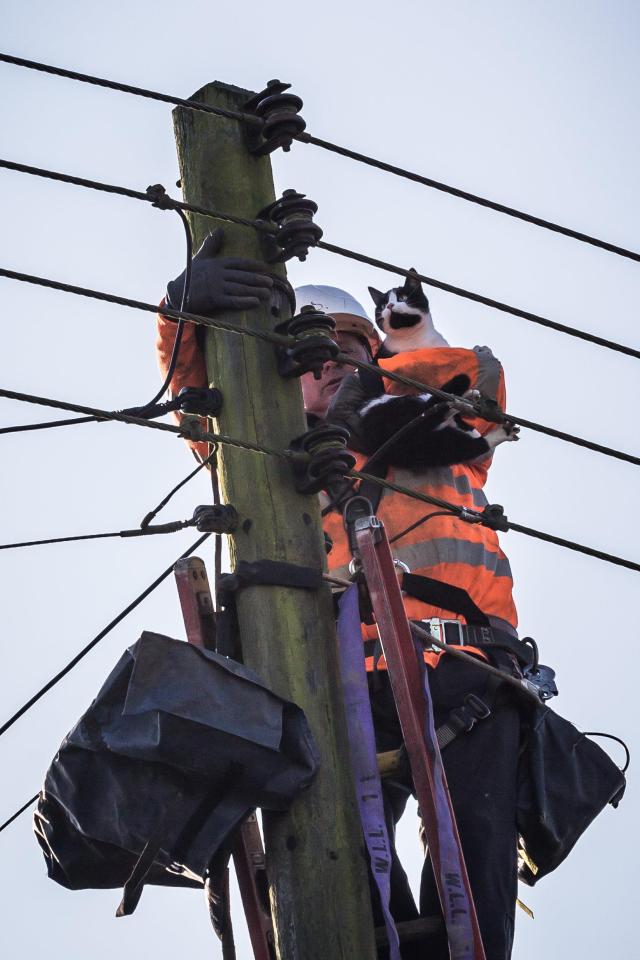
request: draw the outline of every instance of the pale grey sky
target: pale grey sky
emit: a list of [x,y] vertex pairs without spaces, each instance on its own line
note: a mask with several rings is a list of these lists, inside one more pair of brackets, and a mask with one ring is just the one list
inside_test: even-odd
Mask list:
[[[632,2],[350,2],[223,5],[190,0],[95,3],[4,0],[1,47],[7,52],[186,97],[214,78],[257,90],[274,76],[291,82],[305,101],[304,116],[312,133],[637,250],[639,8]],[[316,200],[325,238],[636,347],[640,266],[301,144],[273,157],[277,187],[294,187]],[[638,746],[636,612],[640,575],[510,533],[502,538],[514,571],[522,635],[533,635],[559,675],[558,711],[583,728],[611,730]],[[114,423],[2,437],[1,542],[133,527],[193,463],[179,441]],[[104,541],[2,553],[2,718],[7,717],[196,538],[189,532],[147,541]],[[181,270],[184,239],[178,218],[138,203],[0,171],[3,218],[0,265],[150,301],[161,298],[166,280]],[[177,170],[169,106],[0,64],[3,157],[132,187],[161,182],[174,194]],[[184,951],[220,956],[199,894],[148,889],[134,918],[115,921],[117,891],[70,893],[49,881],[26,815],[1,835],[5,956],[103,960],[151,953],[160,960]],[[143,401],[158,385],[151,316],[3,280],[2,386],[112,408]],[[637,362],[434,290],[430,295],[435,322],[452,344],[488,343],[504,363],[511,412],[638,454]],[[605,810],[558,872],[520,895],[536,912],[535,922],[519,914],[514,958],[630,956],[634,935],[638,805],[633,764],[627,797],[618,811]],[[488,484],[489,499],[503,504],[511,519],[638,560],[635,468],[523,430],[521,442],[499,449]],[[182,637],[176,593],[169,581],[0,741],[3,782],[1,821],[36,791],[60,740],[87,705],[122,651],[146,628]],[[394,276],[318,252],[288,270],[292,282],[342,285],[367,304],[366,285],[389,289]],[[164,514],[166,519],[184,519],[209,493],[202,476],[181,492]],[[407,813],[401,833],[402,856],[416,879],[420,868],[414,816]],[[2,400],[2,425],[48,418],[47,412]],[[250,955],[240,932],[239,957]]]

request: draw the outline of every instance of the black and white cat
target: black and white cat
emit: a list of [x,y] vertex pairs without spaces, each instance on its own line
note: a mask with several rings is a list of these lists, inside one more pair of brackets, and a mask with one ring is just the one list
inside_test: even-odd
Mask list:
[[378,355],[388,357],[404,351],[435,347],[448,347],[449,345],[443,336],[435,329],[430,311],[429,302],[416,272],[412,267],[402,287],[395,288],[383,293],[371,287],[367,288],[375,304],[375,321],[386,337]]
[[[490,454],[501,442],[518,440],[518,427],[498,425],[483,436],[467,422],[457,410],[429,393],[409,396],[393,396],[385,393],[381,377],[361,369],[359,376],[367,399],[359,411],[361,436],[365,439],[367,449],[373,453],[386,445],[380,456],[385,463],[408,467],[444,466],[481,459]],[[427,298],[416,273],[412,270],[402,286],[382,293],[374,288],[368,288],[376,307],[375,320],[386,337],[374,360],[391,357],[404,351],[448,346],[447,342],[434,327]],[[460,374],[444,384],[442,390],[462,397],[471,388],[468,376]],[[401,430],[396,443],[391,439]]]

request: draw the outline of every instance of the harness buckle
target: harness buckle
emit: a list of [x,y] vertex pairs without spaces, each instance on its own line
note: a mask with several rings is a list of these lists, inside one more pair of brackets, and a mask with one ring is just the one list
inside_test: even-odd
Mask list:
[[447,643],[445,627],[448,625],[455,625],[458,631],[457,641],[453,645],[462,647],[467,645],[464,634],[463,625],[459,620],[439,618],[435,617],[422,621],[433,635],[435,639],[442,643]]

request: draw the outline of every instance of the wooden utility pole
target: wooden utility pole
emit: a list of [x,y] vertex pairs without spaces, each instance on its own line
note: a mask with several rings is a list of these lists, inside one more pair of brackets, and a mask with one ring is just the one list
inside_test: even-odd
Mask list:
[[[321,768],[315,780],[288,812],[264,816],[268,876],[279,960],[374,960],[376,955],[366,868],[349,765],[343,706],[340,695],[333,609],[328,586],[316,592],[277,586],[249,586],[238,592],[237,603],[244,663],[257,672],[276,693],[295,702],[304,710],[320,752]],[[220,476],[224,499],[236,507],[241,521],[231,540],[232,563],[269,559],[320,568],[324,565],[324,547],[317,497],[296,493],[288,462],[223,445],[220,451]],[[208,329],[205,349],[209,382],[223,391],[223,407],[217,426],[221,432],[284,450],[306,427],[299,384],[278,376],[273,346],[252,338]],[[240,122],[183,108],[174,109],[174,122],[184,198],[187,202],[250,218],[275,199],[270,158],[249,155]],[[226,239],[222,254],[263,259],[258,234],[252,229],[194,215],[191,220],[196,248],[210,229],[222,224]],[[191,97],[211,105],[239,110],[252,93],[217,82],[208,85]],[[268,306],[233,315],[233,320],[247,326],[273,329],[275,321]]]

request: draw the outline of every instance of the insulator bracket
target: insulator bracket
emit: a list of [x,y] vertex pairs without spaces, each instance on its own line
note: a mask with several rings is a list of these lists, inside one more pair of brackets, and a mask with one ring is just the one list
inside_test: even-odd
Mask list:
[[245,125],[249,152],[256,156],[268,155],[281,147],[286,153],[290,150],[293,139],[305,129],[306,123],[299,113],[303,105],[302,99],[293,93],[286,93],[292,85],[275,79],[268,82],[266,88],[247,101],[243,107],[244,112],[250,113],[263,120],[262,126],[251,124]]
[[318,208],[316,203],[293,189],[286,189],[281,197],[260,211],[257,215],[258,219],[271,222],[276,229],[274,236],[265,235],[263,239],[265,246],[265,258],[269,263],[284,262],[296,257],[302,261],[306,260],[309,248],[316,245],[323,235],[322,229],[312,219]]

